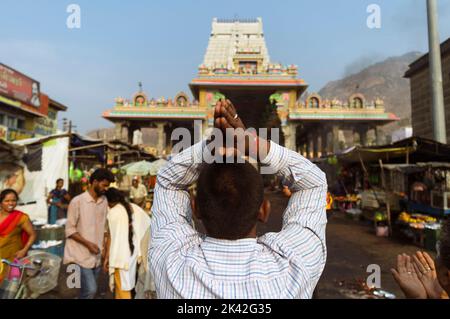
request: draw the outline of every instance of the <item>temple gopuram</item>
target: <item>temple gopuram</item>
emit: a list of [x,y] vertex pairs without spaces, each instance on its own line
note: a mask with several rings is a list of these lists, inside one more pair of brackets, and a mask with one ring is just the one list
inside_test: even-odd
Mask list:
[[[144,127],[156,128],[158,132],[158,142],[155,146],[159,155],[168,154],[172,147],[171,134],[174,129],[180,127],[186,128],[194,135],[195,130],[205,131],[213,126],[213,117],[214,107],[218,100],[226,98],[232,101],[241,117],[248,127],[269,127],[261,118],[271,109],[278,118],[277,123],[283,134],[282,140],[285,146],[300,153],[309,158],[314,158],[338,152],[347,145],[342,141],[343,131],[350,132],[353,137],[351,144],[367,145],[380,143],[379,128],[383,125],[399,120],[394,114],[385,112],[384,102],[380,99],[369,101],[361,94],[355,93],[345,101],[324,99],[316,93],[303,97],[308,86],[306,82],[299,77],[298,67],[294,65],[285,66],[271,62],[265,42],[261,18],[245,20],[241,19],[224,20],[214,18],[212,24],[212,30],[203,63],[198,67],[198,74],[189,85],[193,98],[182,91],[172,98],[150,98],[140,89],[131,100],[116,98],[114,108],[103,113],[103,117],[115,123],[115,137],[131,143],[136,132]],[[368,139],[369,131],[374,138]]]

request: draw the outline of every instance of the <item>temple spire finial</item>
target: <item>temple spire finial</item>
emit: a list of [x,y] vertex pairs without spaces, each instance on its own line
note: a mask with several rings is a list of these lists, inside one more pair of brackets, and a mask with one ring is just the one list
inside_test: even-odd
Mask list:
[[143,91],[143,86],[141,81],[138,82],[139,89],[139,93],[142,93]]

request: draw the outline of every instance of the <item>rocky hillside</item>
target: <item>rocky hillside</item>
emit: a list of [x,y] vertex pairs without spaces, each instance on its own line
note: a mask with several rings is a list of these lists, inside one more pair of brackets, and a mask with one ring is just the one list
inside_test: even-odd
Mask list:
[[395,114],[402,120],[397,123],[385,126],[384,130],[387,134],[401,127],[410,125],[411,121],[411,104],[409,80],[403,77],[410,64],[422,55],[417,52],[412,52],[402,56],[389,58],[382,62],[377,63],[368,67],[357,73],[336,81],[329,82],[319,93],[322,97],[331,99],[335,97],[341,100],[345,100],[354,93],[361,93],[370,101],[378,97],[384,98],[386,110]]

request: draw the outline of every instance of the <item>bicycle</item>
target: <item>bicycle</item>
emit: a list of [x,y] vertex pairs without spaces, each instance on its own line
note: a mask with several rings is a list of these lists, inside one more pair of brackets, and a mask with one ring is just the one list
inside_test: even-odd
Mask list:
[[[61,260],[59,257],[49,253],[38,251],[31,251],[28,256],[18,261],[11,262],[2,258],[0,265],[0,269],[6,265],[10,267],[9,274],[5,276],[4,280],[0,288],[0,299],[34,299],[43,294],[53,289],[57,286],[57,282]],[[11,272],[14,268],[20,272],[19,276],[15,275],[11,277]]]

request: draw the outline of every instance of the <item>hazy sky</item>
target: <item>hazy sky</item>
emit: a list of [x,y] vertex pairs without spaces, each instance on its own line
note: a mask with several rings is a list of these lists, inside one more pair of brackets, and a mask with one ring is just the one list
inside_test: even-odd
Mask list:
[[[190,92],[187,84],[196,76],[198,66],[202,61],[207,46],[213,18],[262,18],[271,61],[299,65],[300,76],[310,84],[309,91],[318,91],[329,81],[338,79],[367,65],[393,55],[400,55],[412,51],[427,52],[426,0],[260,0],[228,0],[224,1],[204,0],[132,0],[128,1],[110,0],[106,1],[94,0],[0,0],[0,61],[40,81],[42,91],[69,107],[69,111],[61,116],[70,118],[82,133],[95,128],[108,127],[112,124],[101,118],[101,113],[112,106],[115,96],[130,98],[138,88],[137,83],[141,80],[149,97],[173,97],[180,91]],[[440,33],[442,41],[450,37],[450,0],[440,0]],[[67,6],[73,2],[81,6],[81,29],[66,28]],[[369,4],[377,4],[381,7],[382,29],[368,29],[366,22],[368,15],[366,9]]]

